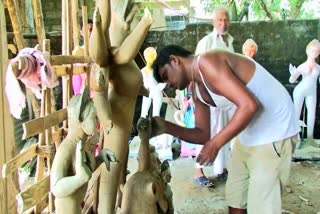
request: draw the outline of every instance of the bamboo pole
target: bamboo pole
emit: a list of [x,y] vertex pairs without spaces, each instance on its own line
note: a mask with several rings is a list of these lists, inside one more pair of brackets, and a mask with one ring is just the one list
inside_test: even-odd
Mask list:
[[65,55],[54,55],[50,57],[50,64],[53,65],[73,64],[76,63],[91,63],[94,61],[88,56],[83,56]]
[[7,2],[7,6],[13,29],[14,33],[15,41],[17,45],[19,51],[25,47],[25,46],[22,34],[21,20],[18,6],[17,0],[6,0]]
[[32,0],[32,4],[33,8],[34,17],[36,28],[38,43],[40,46],[40,50],[42,50],[42,43],[46,38],[44,25],[42,9],[41,0]]
[[[67,31],[68,26],[67,15],[68,15],[67,10],[68,12],[68,0],[62,0],[62,54],[65,55],[69,55],[68,50],[68,29]],[[62,77],[62,106],[63,108],[67,108],[67,78],[69,77]],[[64,129],[67,129],[67,121],[64,121],[63,126]]]
[[72,24],[72,5],[70,0],[68,0],[66,5],[67,7],[67,45],[68,51],[67,49],[67,54],[70,55],[72,54],[73,46],[73,36],[72,36],[73,34],[72,29],[73,31]]
[[78,8],[78,0],[72,0],[72,18],[73,34],[73,47],[79,46],[80,29],[79,25]]
[[[5,71],[7,67],[8,56],[7,41],[6,23],[5,16],[5,12],[4,8],[3,1],[0,1],[0,68],[2,72],[0,74],[0,85],[1,83],[0,92],[0,167],[6,162],[14,157],[17,153],[15,148],[14,137],[14,132],[13,121],[11,116],[9,112],[8,104],[5,93],[3,85],[5,82]],[[15,196],[18,192],[18,191],[15,185],[16,178],[11,176],[7,179],[0,179],[0,214],[16,213],[16,209]]]
[[88,50],[89,46],[89,36],[88,25],[88,21],[87,6],[85,1],[83,1],[82,10],[83,25],[84,39],[84,50],[85,56],[88,56],[89,54]]

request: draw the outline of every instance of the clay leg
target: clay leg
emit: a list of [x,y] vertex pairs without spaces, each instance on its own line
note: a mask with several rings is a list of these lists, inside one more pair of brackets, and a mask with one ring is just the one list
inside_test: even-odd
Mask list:
[[315,119],[316,113],[316,97],[312,96],[310,96],[306,98],[307,116],[307,136],[309,144],[316,147],[320,147],[320,145],[314,142],[313,134],[314,130]]

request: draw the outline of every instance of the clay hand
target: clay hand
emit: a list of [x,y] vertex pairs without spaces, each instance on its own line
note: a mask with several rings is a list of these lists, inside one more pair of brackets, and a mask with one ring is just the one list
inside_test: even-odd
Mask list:
[[151,121],[150,119],[142,118],[142,117],[138,120],[137,124],[137,128],[139,136],[141,140],[149,140],[151,136]]
[[86,155],[84,149],[84,143],[83,141],[79,141],[77,144],[76,149],[76,161],[75,166],[76,176],[83,180],[87,182],[88,181],[90,180],[92,173],[92,172],[86,163]]
[[143,18],[147,23],[151,25],[153,21],[152,16],[148,8],[146,7],[144,10],[144,14]]
[[97,24],[101,22],[101,15],[98,7],[96,8],[95,8],[93,16],[93,23]]
[[296,72],[296,67],[294,66],[290,63],[289,66],[289,71],[291,75],[295,74]]
[[196,160],[200,165],[208,166],[212,165],[219,151],[219,149],[214,142],[215,141],[209,141],[205,143],[201,151]]
[[152,137],[160,135],[164,133],[165,124],[165,120],[163,118],[156,116],[158,117],[152,117],[151,121],[152,129],[151,136],[149,137]]
[[98,156],[98,158],[100,158],[105,164],[108,171],[110,171],[110,162],[113,162],[118,163],[119,161],[117,160],[115,155],[111,150],[107,149],[102,149],[104,150],[101,150]]

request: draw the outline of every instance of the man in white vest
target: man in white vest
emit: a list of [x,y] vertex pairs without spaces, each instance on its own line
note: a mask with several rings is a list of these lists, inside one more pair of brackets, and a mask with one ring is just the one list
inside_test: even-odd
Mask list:
[[[228,33],[229,23],[229,14],[227,9],[223,7],[218,7],[214,9],[212,21],[213,27],[213,31],[204,37],[198,42],[195,54],[198,55],[214,49],[222,49],[227,51],[234,52],[233,43],[233,37]],[[211,134],[213,135],[220,131],[227,123],[231,117],[234,109],[233,104],[226,99],[221,97],[222,101],[225,102],[225,107],[223,110],[215,108],[209,108],[212,116],[211,125]],[[214,171],[213,175],[216,176],[226,174],[226,168],[227,162],[229,158],[230,148],[229,144],[226,144],[221,150],[214,163]],[[195,171],[195,181],[198,185],[209,187],[213,186],[213,183],[209,181],[207,177],[203,174],[203,167],[196,162]],[[197,156],[202,149],[202,145],[197,145]]]

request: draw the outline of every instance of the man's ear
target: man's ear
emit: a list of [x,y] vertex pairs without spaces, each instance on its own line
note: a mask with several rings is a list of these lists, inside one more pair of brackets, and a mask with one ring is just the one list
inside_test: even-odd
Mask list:
[[174,55],[170,55],[169,57],[170,61],[170,63],[174,64],[178,64],[179,62],[179,58],[178,57]]

